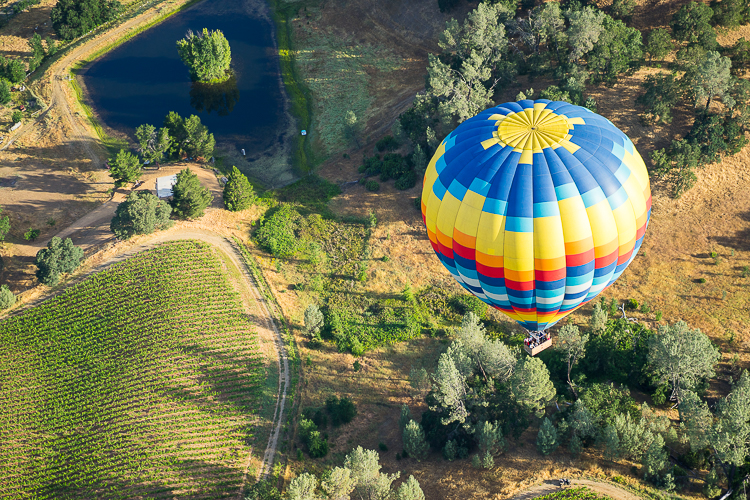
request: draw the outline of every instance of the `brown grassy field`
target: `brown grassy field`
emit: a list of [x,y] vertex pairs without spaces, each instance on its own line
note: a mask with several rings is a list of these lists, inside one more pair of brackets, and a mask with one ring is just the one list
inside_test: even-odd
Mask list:
[[[333,155],[319,167],[322,177],[344,186],[344,193],[328,203],[336,213],[363,216],[372,210],[380,221],[372,236],[373,261],[363,292],[385,295],[397,293],[409,282],[414,289],[431,284],[455,290],[460,289],[435,257],[412,199],[420,194],[420,187],[398,192],[391,183],[381,184],[380,192],[372,193],[355,183],[363,156],[372,154],[373,143],[385,133],[408,101],[403,98],[423,89],[427,53],[438,51],[435,42],[446,18],[437,11],[433,1],[414,0],[408,8],[394,2],[339,1],[331,0],[302,8],[294,24],[298,53],[326,53],[319,45],[324,37],[335,38],[338,52],[357,46],[377,47],[396,62],[394,68],[376,68],[364,58],[356,59],[353,68],[371,77],[353,98],[365,104],[367,145],[346,151],[349,158]],[[750,201],[745,194],[750,183],[750,146],[737,155],[699,170],[697,185],[680,199],[671,198],[663,185],[653,183],[653,212],[641,254],[605,296],[622,300],[633,298],[650,306],[650,312],[632,314],[652,327],[682,319],[706,332],[723,352],[712,394],[726,393],[731,364],[747,367],[750,357],[749,279],[740,277],[742,267],[750,264]],[[431,367],[445,345],[427,338],[369,352],[360,360],[362,371],[353,371],[354,356],[337,352],[332,346],[311,350],[298,336],[303,366],[302,406],[320,406],[329,394],[348,395],[358,404],[359,415],[352,424],[330,431],[333,458],[323,460],[334,465],[356,444],[376,449],[381,441],[390,449],[380,455],[385,470],[416,475],[429,498],[506,498],[531,483],[564,475],[621,476],[636,487],[641,487],[628,462],[611,463],[592,453],[575,462],[563,451],[544,459],[535,449],[536,428],[532,427],[488,472],[477,472],[465,463],[447,463],[436,453],[423,463],[394,459],[401,446],[397,423],[400,404],[409,403],[417,416],[425,405],[410,397],[407,379],[410,367]],[[640,120],[636,100],[646,75],[664,70],[648,65],[631,75],[622,77],[614,87],[599,86],[588,90],[597,100],[599,111],[632,138],[643,157],[689,131],[693,114],[687,107],[677,108],[671,126],[646,127]],[[260,259],[284,309],[299,328],[304,308],[316,298],[291,286],[301,278],[292,264],[280,267],[268,259]],[[669,18],[685,1],[639,1],[632,25],[644,31],[667,26]],[[545,88],[544,82],[519,79],[517,86],[506,89],[498,102],[514,99],[517,93],[530,87]],[[305,64],[299,66],[307,83],[326,79],[326,66]],[[750,33],[750,27],[720,34],[720,42],[725,46]],[[291,471],[321,468],[321,463],[291,461]],[[591,311],[589,306],[572,315],[574,322],[585,323]],[[700,488],[696,483],[682,495],[700,497]],[[330,105],[333,92],[328,90],[322,106]],[[657,310],[664,314],[660,323],[655,320]],[[391,257],[387,263],[379,260],[384,254]],[[459,20],[465,12],[453,12]],[[650,401],[645,394],[636,399]]]

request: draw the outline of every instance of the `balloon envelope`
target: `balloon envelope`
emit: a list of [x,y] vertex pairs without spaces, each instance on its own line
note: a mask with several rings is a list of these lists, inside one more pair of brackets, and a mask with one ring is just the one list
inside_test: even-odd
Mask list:
[[543,331],[600,293],[620,276],[639,250],[650,216],[651,198],[647,168],[630,140],[612,122],[585,108],[562,102],[524,100],[502,104],[466,120],[442,141],[426,170],[421,201],[423,217],[433,248],[444,265],[467,290],[520,323],[528,331]]

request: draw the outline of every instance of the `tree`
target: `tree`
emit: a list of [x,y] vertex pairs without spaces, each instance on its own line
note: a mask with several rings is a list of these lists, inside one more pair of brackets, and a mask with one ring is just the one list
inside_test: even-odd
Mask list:
[[697,179],[693,170],[699,165],[701,154],[701,148],[699,144],[694,144],[690,141],[685,139],[673,140],[670,147],[653,151],[651,155],[654,173],[671,184],[673,197],[677,198],[692,187]]
[[5,78],[0,78],[0,105],[5,105],[10,102],[12,97],[9,83]]
[[408,423],[413,420],[409,406],[406,404],[402,404],[401,411],[399,421],[399,427],[403,435],[403,433],[405,428]]
[[169,228],[172,224],[170,217],[172,210],[168,203],[160,199],[148,191],[136,191],[129,194],[126,200],[119,204],[110,225],[111,230],[117,238],[127,239],[137,234],[150,234],[155,231]]
[[406,481],[400,485],[395,494],[395,500],[425,500],[425,496],[418,482],[411,474]]
[[588,61],[587,67],[592,73],[595,80],[609,83],[613,83],[618,75],[632,68],[642,56],[642,44],[640,31],[635,28],[627,27],[622,21],[613,19],[606,15],[602,25],[604,30],[587,57]]
[[358,138],[361,131],[361,124],[358,120],[357,116],[352,110],[348,110],[344,118],[344,135],[346,140],[351,143],[358,148],[359,146],[359,142]]
[[380,469],[378,453],[373,450],[364,450],[360,445],[347,455],[343,466],[351,470],[351,476],[355,483],[354,491],[358,497],[364,500],[385,500],[391,495],[391,485],[394,480],[400,477],[400,473],[391,474],[381,473]]
[[485,329],[476,314],[470,311],[463,316],[461,327],[458,332],[457,336],[462,354],[472,359],[485,378],[492,377],[504,382],[509,378],[516,364],[516,358],[507,346],[500,341],[487,338]]
[[[695,71],[690,72],[690,82],[696,98],[696,107],[700,100],[706,99],[706,104],[705,109],[708,110],[713,97],[718,96],[724,100],[728,97],[727,93],[731,79],[731,60],[727,57],[723,57],[717,52],[713,51],[709,51],[695,69]],[[731,106],[734,103],[726,103]]]
[[646,91],[645,93],[637,98],[636,102],[645,106],[645,111],[643,116],[644,122],[651,125],[658,123],[669,124],[672,120],[672,116],[671,112],[673,108],[680,100],[682,93],[682,86],[680,81],[675,79],[673,74],[669,74],[665,76],[661,75],[648,75],[643,85]]
[[233,166],[223,190],[223,199],[226,209],[232,211],[241,211],[247,209],[252,205],[255,199],[255,195],[252,186],[245,175],[240,172],[235,166]]
[[213,196],[208,189],[201,185],[197,175],[187,168],[178,173],[176,182],[173,187],[173,192],[172,205],[173,211],[178,217],[185,218],[198,218],[203,216],[205,208],[208,207],[213,200]]
[[157,163],[161,162],[164,156],[170,149],[172,140],[169,135],[169,131],[164,127],[158,130],[153,126],[149,124],[143,124],[136,128],[135,135],[139,145],[138,150],[144,159],[150,162]]
[[619,438],[616,429],[611,425],[607,425],[602,432],[602,440],[604,448],[604,458],[613,462],[619,455],[619,446],[620,448]]
[[618,451],[618,455],[624,458],[629,459],[638,460],[648,448],[654,439],[654,435],[649,428],[648,423],[644,418],[636,420],[632,417],[630,413],[620,413],[615,416],[613,427],[617,433],[619,447]]
[[207,158],[211,156],[215,145],[215,140],[213,134],[208,133],[208,129],[202,124],[198,116],[192,114],[189,118],[184,119],[175,112],[171,111],[165,118],[163,125],[172,141],[169,148],[170,153],[179,157],[183,154],[190,157],[200,157]]
[[712,22],[716,25],[732,29],[736,28],[743,24],[747,24],[750,20],[750,4],[745,0],[712,0],[710,6],[713,12]]
[[308,335],[309,336],[314,339],[319,338],[322,329],[324,325],[324,316],[316,304],[310,304],[306,309],[304,313],[304,319],[305,329]]
[[670,25],[672,29],[672,34],[675,39],[699,45],[709,50],[713,50],[717,46],[716,38],[716,34],[710,23],[713,13],[712,9],[706,3],[691,1],[688,5],[683,5],[680,9],[672,18]]
[[110,170],[109,174],[114,180],[115,187],[120,187],[140,179],[142,172],[142,165],[136,156],[122,148],[117,154],[114,159],[110,159]]
[[511,390],[517,401],[523,406],[531,410],[535,411],[538,415],[542,415],[547,404],[554,399],[556,395],[556,391],[550,379],[548,369],[542,360],[538,358],[526,357],[520,360],[513,374],[510,379]]
[[424,431],[420,424],[411,419],[403,431],[403,446],[408,455],[420,461],[426,458],[429,449],[429,445],[426,440]]
[[207,158],[212,155],[215,145],[214,135],[209,133],[207,127],[202,124],[200,118],[196,115],[192,115],[184,121],[184,127],[187,138],[181,146],[185,153],[192,158],[200,157]]
[[0,310],[9,308],[14,305],[16,301],[16,297],[8,287],[7,285],[0,285]]
[[540,453],[544,455],[548,455],[557,449],[559,443],[556,429],[549,418],[545,417],[541,425],[537,437],[536,444]]
[[350,494],[353,490],[355,486],[355,482],[351,472],[348,468],[337,467],[333,469],[328,477],[321,482],[321,487],[329,500],[350,500]]
[[656,28],[650,32],[647,38],[647,42],[644,48],[649,55],[651,60],[655,58],[661,60],[674,50],[674,45],[668,31],[662,28]]
[[605,30],[604,22],[606,14],[590,6],[584,8],[580,10],[565,11],[565,14],[569,22],[569,26],[566,32],[570,48],[569,58],[570,62],[575,62],[592,50]]
[[[466,419],[468,415],[468,411],[466,407],[467,387],[465,377],[457,368],[454,360],[448,352],[441,354],[434,377],[433,394],[439,406],[447,410],[450,415],[442,420],[443,425],[447,425],[453,422],[463,423]],[[440,408],[429,408],[435,412]]]
[[414,151],[412,155],[412,162],[415,171],[419,176],[423,176],[426,170],[428,164],[427,157],[424,151],[420,145],[416,144]]
[[596,302],[594,305],[590,322],[590,328],[593,334],[599,334],[603,333],[606,328],[607,323],[608,319],[608,314],[605,308],[601,302]]
[[649,340],[649,349],[648,360],[653,369],[655,374],[661,382],[669,382],[673,387],[671,400],[680,400],[680,392],[684,389],[693,389],[701,381],[714,376],[714,366],[720,357],[719,351],[711,342],[709,338],[698,329],[690,329],[686,323],[681,320],[672,325],[663,325],[659,327],[657,335],[652,336]]
[[562,353],[567,360],[567,375],[568,383],[575,395],[576,393],[575,388],[570,376],[572,368],[585,354],[585,349],[589,336],[581,333],[578,327],[574,325],[566,324],[560,330],[555,348]]
[[642,464],[644,472],[644,478],[659,487],[669,490],[674,489],[674,484],[671,473],[672,467],[669,461],[669,454],[664,448],[665,444],[662,436],[657,434],[655,438],[644,454],[642,460]]
[[177,41],[177,50],[184,64],[189,67],[193,80],[208,83],[217,83],[227,79],[231,61],[231,52],[229,44],[221,30],[210,31],[205,27],[202,32],[197,34],[189,29],[185,38]]
[[7,64],[5,72],[7,77],[12,83],[17,84],[22,82],[26,77],[26,67],[23,62],[19,59],[13,59]]
[[46,54],[47,56],[51,56],[53,55],[58,51],[58,47],[56,43],[51,37],[47,36],[45,39],[46,49]]
[[11,119],[13,123],[18,123],[22,121],[23,117],[23,112],[19,110],[14,110],[11,116]]
[[524,44],[532,56],[539,54],[542,47],[548,44],[548,41],[555,40],[564,32],[564,20],[559,3],[552,2],[550,3],[545,3],[532,9],[527,17],[517,19],[512,25],[513,30]]
[[28,43],[32,53],[31,59],[29,63],[29,71],[34,71],[39,65],[45,56],[45,52],[41,36],[37,33],[34,33]]
[[568,424],[572,431],[574,436],[577,436],[582,439],[591,438],[595,438],[598,434],[598,430],[594,416],[581,400],[579,400],[574,403],[573,410],[569,417]]
[[[508,43],[504,27],[499,15],[503,7],[499,4],[480,3],[467,17],[462,26],[455,19],[448,22],[439,42],[440,47],[444,50],[445,57],[440,57],[430,54],[428,58],[428,81],[427,98],[437,100],[439,113],[449,119],[455,119],[460,123],[491,105],[494,88],[501,79],[507,77],[507,71],[498,71]],[[454,64],[446,63],[443,59],[455,60]]]
[[484,421],[478,424],[476,431],[476,440],[478,447],[479,455],[483,462],[492,462],[491,457],[495,456],[501,452],[506,446],[506,442],[502,432],[502,428],[496,423]]
[[291,481],[287,491],[289,500],[315,500],[318,498],[315,493],[318,483],[317,479],[313,474],[307,473],[303,473]]
[[53,237],[49,242],[46,248],[42,249],[37,253],[35,263],[37,267],[36,275],[41,283],[52,286],[58,283],[60,274],[70,273],[75,270],[79,266],[84,255],[83,250],[79,247],[74,246],[70,238],[62,240],[58,237]]
[[613,18],[625,20],[629,20],[631,17],[637,5],[635,0],[614,0],[610,9],[610,13]]
[[1,205],[0,208],[0,242],[3,242],[6,236],[10,229],[10,220],[9,216],[2,216],[2,212],[3,210]]
[[429,376],[426,369],[422,368],[411,368],[409,376],[409,381],[412,391],[412,397],[422,396],[427,393],[428,393],[431,387]]
[[736,480],[736,474],[739,468],[745,465],[746,458],[750,453],[750,376],[745,369],[728,395],[716,403],[713,415],[705,403],[692,391],[685,391],[679,408],[680,418],[685,427],[691,449],[695,451],[710,448],[714,462],[722,471],[727,479],[730,489],[723,498],[727,498],[731,493]]
[[97,26],[114,19],[122,10],[121,4],[115,0],[58,0],[51,12],[52,25],[62,40],[72,40],[85,34]]

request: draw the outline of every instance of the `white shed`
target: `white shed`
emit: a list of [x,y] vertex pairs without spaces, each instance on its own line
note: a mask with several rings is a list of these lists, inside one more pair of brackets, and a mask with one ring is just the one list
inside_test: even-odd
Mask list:
[[157,196],[160,198],[167,198],[173,196],[173,191],[172,189],[177,179],[177,175],[173,174],[175,175],[160,177],[156,179],[156,186]]

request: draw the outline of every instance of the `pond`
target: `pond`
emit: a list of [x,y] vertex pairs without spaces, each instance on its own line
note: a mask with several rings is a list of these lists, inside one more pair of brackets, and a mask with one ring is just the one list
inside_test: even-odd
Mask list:
[[[196,113],[217,140],[216,155],[229,165],[235,165],[252,178],[270,187],[279,187],[296,179],[290,164],[289,145],[294,132],[279,74],[279,64],[274,39],[274,27],[269,15],[267,5],[261,0],[204,0],[138,35],[89,64],[80,74],[87,100],[103,123],[118,136],[127,136],[132,142],[136,126],[147,123],[160,127],[168,111],[175,111],[185,117]],[[215,86],[191,82],[188,69],[179,58],[175,41],[184,37],[188,30],[199,32],[204,28],[222,30],[231,46],[233,78]]]

